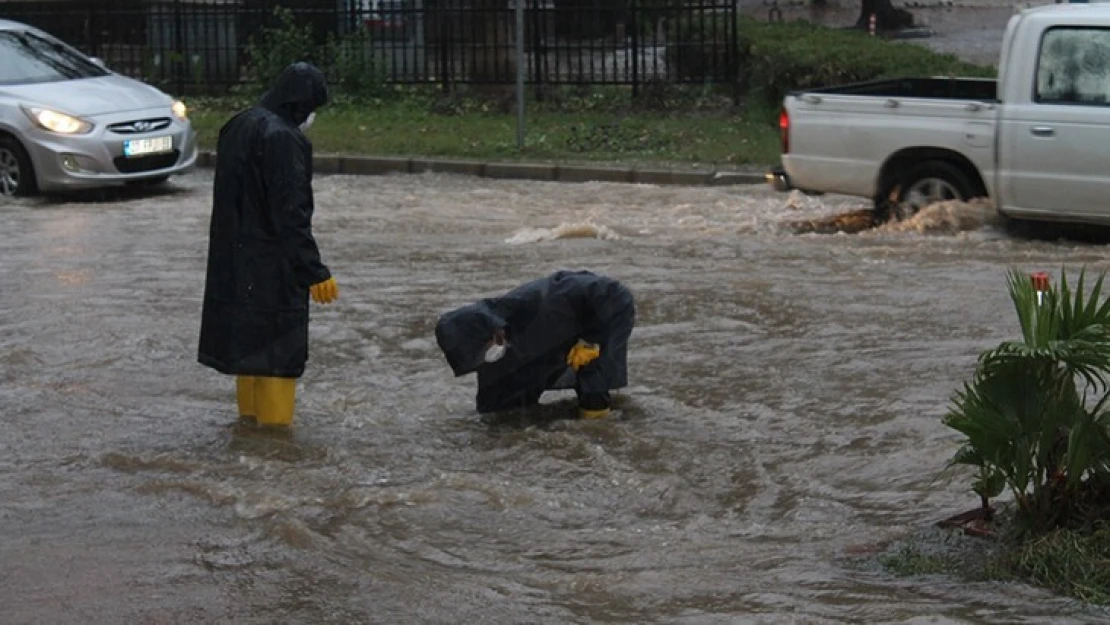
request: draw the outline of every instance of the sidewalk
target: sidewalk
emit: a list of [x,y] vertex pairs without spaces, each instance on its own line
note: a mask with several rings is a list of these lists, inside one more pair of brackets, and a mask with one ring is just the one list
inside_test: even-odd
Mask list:
[[[765,174],[753,171],[708,169],[669,169],[661,167],[592,165],[545,163],[530,163],[449,159],[330,155],[316,155],[313,160],[314,174],[381,175],[396,173],[418,174],[428,172],[460,174],[487,178],[568,182],[587,182],[594,181],[641,184],[695,186],[756,185],[766,183]],[[199,167],[214,167],[216,154],[211,151],[201,151],[197,163]]]

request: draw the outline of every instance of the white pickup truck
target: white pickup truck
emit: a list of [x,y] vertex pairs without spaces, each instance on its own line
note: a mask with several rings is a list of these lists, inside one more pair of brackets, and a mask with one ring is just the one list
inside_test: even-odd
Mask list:
[[790,93],[785,99],[780,121],[782,136],[782,165],[766,176],[775,189],[857,196],[874,200],[877,210],[900,216],[940,200],[989,197],[1001,214],[1018,219],[1110,223],[1110,4],[1063,4],[1027,9],[1010,19],[1003,42],[998,80],[948,78],[896,79]]

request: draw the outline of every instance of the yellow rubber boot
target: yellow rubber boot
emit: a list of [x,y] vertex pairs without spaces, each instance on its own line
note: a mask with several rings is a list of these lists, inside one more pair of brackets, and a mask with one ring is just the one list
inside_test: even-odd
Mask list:
[[597,410],[588,410],[579,408],[579,415],[581,419],[594,420],[603,419],[609,416],[612,411],[608,408]]
[[252,376],[237,376],[236,381],[238,410],[241,419],[255,419],[257,415],[256,402],[256,378]]
[[296,383],[296,378],[258,377],[255,383],[256,391],[255,396],[257,411],[256,419],[259,425],[287,427],[292,425],[294,414]]

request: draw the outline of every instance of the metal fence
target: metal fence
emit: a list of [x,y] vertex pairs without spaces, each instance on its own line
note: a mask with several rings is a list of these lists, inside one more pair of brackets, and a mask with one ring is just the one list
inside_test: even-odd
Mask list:
[[[295,26],[310,32],[313,55],[324,65],[335,65],[324,53],[328,41],[344,41],[344,50],[358,54],[385,82],[407,84],[422,83],[508,85],[516,80],[515,1],[525,1],[524,53],[527,81],[533,85],[632,85],[634,92],[648,82],[736,84],[739,59],[736,4],[734,0],[291,0],[279,5],[292,11]],[[106,63],[115,71],[184,92],[218,92],[251,79],[250,41],[268,29],[279,28],[273,3],[256,0],[40,0],[11,2],[0,0],[0,18],[23,22],[42,29]],[[273,56],[290,53],[272,48]]]

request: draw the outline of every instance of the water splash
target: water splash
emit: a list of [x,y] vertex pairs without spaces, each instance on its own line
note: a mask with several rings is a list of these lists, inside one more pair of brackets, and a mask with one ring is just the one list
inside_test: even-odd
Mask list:
[[584,222],[564,223],[552,228],[530,228],[519,231],[505,242],[511,245],[531,244],[555,240],[577,238],[591,238],[601,240],[615,240],[620,238],[616,232],[604,225],[599,225],[589,221]]
[[789,193],[785,204],[785,208],[796,211],[802,210],[812,212],[824,208],[825,204],[816,197],[806,195],[800,191],[794,190]]
[[[977,199],[970,201],[947,201],[928,206],[905,220],[881,221],[872,210],[866,209],[786,222],[786,228],[797,234],[883,234],[894,233],[941,234],[954,235],[1002,225],[1003,220],[989,199]],[[787,204],[788,208],[806,208],[793,204],[793,197]]]
[[1003,222],[1001,215],[997,212],[993,203],[987,198],[966,201],[948,201],[935,204],[926,207],[908,219],[884,223],[875,230],[881,232],[931,234],[957,234],[993,226],[1001,226]]

